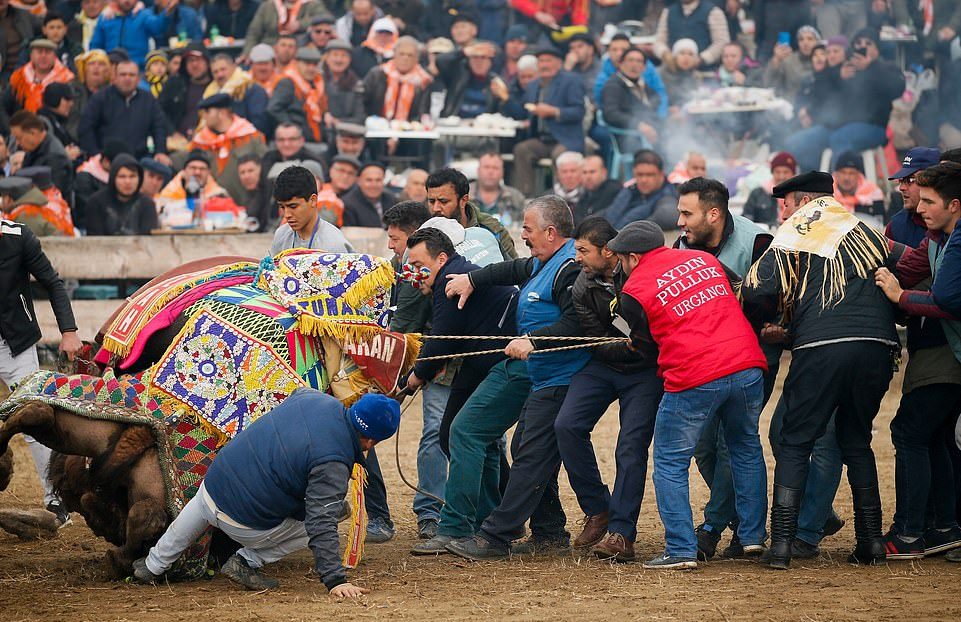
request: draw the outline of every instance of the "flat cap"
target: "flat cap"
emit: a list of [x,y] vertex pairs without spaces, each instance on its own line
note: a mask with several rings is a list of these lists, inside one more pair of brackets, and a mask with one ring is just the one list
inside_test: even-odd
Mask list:
[[338,38],[330,39],[324,49],[325,52],[335,50],[341,50],[349,52],[353,52],[353,48],[350,43],[342,39]]
[[271,62],[275,60],[275,53],[274,48],[267,44],[261,43],[252,47],[249,55],[250,63]]
[[217,93],[202,100],[198,105],[198,109],[203,110],[214,108],[230,108],[233,103],[231,96],[225,93]]
[[342,154],[338,154],[332,158],[331,163],[332,165],[338,163],[343,163],[347,164],[351,166],[357,171],[359,171],[361,167],[361,162],[355,157],[347,155]]
[[53,51],[57,51],[57,44],[46,38],[42,38],[40,39],[36,39],[29,43],[29,49],[47,49]]
[[43,90],[42,99],[44,105],[53,108],[58,107],[63,99],[72,100],[76,98],[73,90],[69,84],[60,82],[49,83]]
[[165,183],[169,181],[173,176],[173,170],[164,164],[150,157],[144,157],[139,160],[140,165],[145,171],[149,171],[164,178]]
[[519,40],[523,40],[526,42],[529,36],[527,28],[522,24],[513,24],[507,31],[505,37],[505,41]]
[[534,53],[535,56],[547,55],[551,55],[563,60],[564,56],[562,52],[557,48],[551,45],[542,45],[535,50]]
[[10,196],[17,199],[27,192],[33,185],[30,179],[23,177],[13,176],[9,177],[0,178],[0,195]]
[[336,22],[336,18],[332,14],[328,13],[323,13],[316,16],[311,19],[310,24],[312,26],[328,24],[333,24]]
[[201,162],[210,167],[210,162],[209,157],[205,151],[198,149],[193,149],[188,155],[185,161],[183,166],[185,167],[192,162]]
[[608,242],[607,246],[613,253],[644,253],[663,246],[665,242],[664,233],[656,223],[646,220],[631,222],[622,228],[618,234]]
[[356,123],[342,122],[337,124],[335,128],[338,135],[357,137],[366,137],[366,126]]
[[794,177],[774,187],[772,192],[773,198],[784,198],[788,193],[797,192],[809,192],[830,194],[834,192],[834,181],[832,176],[828,173],[820,171],[810,171]]
[[52,176],[52,169],[48,166],[34,166],[21,168],[14,176],[28,179],[41,190],[45,190],[53,185]]
[[305,46],[298,49],[295,55],[295,60],[310,63],[319,63],[321,60],[321,56],[318,50],[311,46]]

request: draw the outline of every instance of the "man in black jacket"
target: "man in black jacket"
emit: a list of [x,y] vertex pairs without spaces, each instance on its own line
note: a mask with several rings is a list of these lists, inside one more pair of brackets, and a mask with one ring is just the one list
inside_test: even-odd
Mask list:
[[11,5],[10,0],[0,0],[0,83],[7,84],[12,73],[22,64],[21,53],[40,30],[40,24],[38,19],[27,11]]
[[635,134],[616,136],[621,151],[630,152],[657,143],[659,120],[657,114],[660,98],[644,81],[642,77],[646,67],[647,58],[642,50],[632,47],[625,52],[617,71],[606,83],[601,90],[600,107],[605,123],[611,126]]
[[583,174],[582,179],[583,191],[580,199],[573,208],[575,225],[579,224],[589,217],[602,215],[623,187],[621,183],[608,177],[608,170],[602,157],[598,155],[585,156],[583,164]]
[[37,114],[48,123],[53,134],[64,146],[70,161],[76,161],[80,154],[76,138],[72,136],[66,126],[69,117],[74,104],[74,92],[70,85],[65,83],[52,83],[45,88],[42,97],[43,105]]
[[[59,350],[72,359],[83,346],[76,333],[77,327],[63,282],[43,252],[39,240],[27,226],[3,218],[0,222],[0,379],[9,387],[14,386],[26,377],[39,369],[39,365],[35,345],[42,336],[33,305],[30,283],[31,276],[47,290],[62,337]],[[47,481],[47,474],[51,450],[26,436],[44,492],[44,501],[47,509],[57,515],[60,527],[70,523],[69,515]]]
[[148,92],[138,88],[139,70],[134,61],[122,61],[116,65],[113,83],[97,92],[89,101],[83,113],[78,130],[81,148],[89,155],[99,154],[108,139],[112,138],[120,140],[129,147],[131,154],[139,158],[148,155],[148,137],[153,139],[154,158],[168,166],[172,165],[167,155],[167,130],[163,113],[156,99]]
[[64,197],[69,197],[73,186],[73,180],[72,167],[63,144],[47,129],[47,125],[36,115],[25,110],[20,110],[10,118],[11,131],[19,146],[25,153],[22,164],[23,168],[38,166],[45,166],[50,167],[53,177],[53,181]]
[[133,157],[127,154],[121,154],[111,163],[110,176],[107,186],[88,199],[86,221],[88,235],[146,235],[160,226],[154,201],[140,192],[144,174],[142,167]]
[[496,46],[489,42],[477,42],[463,49],[438,56],[436,60],[439,76],[446,86],[447,91],[441,116],[446,117],[474,118],[483,113],[497,113],[510,96],[506,83],[492,71],[493,61],[498,52]]
[[[626,342],[596,346],[589,363],[574,376],[555,423],[558,446],[571,484],[585,517],[583,531],[571,542],[574,547],[585,549],[591,547],[598,557],[624,562],[633,561],[637,519],[644,492],[649,448],[653,437],[655,418],[663,391],[663,383],[657,375],[657,346],[649,339],[638,347],[629,347]],[[573,302],[586,335],[598,337],[627,337],[627,325],[611,309],[621,277],[617,256],[605,247],[618,232],[602,217],[592,217],[580,224],[574,232],[576,259],[582,270],[573,287]],[[616,472],[613,495],[601,479],[590,436],[593,429],[615,399],[619,401],[620,429],[615,450]]]
[[383,228],[383,214],[394,205],[396,199],[392,193],[386,191],[384,187],[384,178],[385,170],[382,164],[376,163],[367,163],[360,169],[357,185],[342,197],[344,204],[344,211],[343,226],[349,226]]

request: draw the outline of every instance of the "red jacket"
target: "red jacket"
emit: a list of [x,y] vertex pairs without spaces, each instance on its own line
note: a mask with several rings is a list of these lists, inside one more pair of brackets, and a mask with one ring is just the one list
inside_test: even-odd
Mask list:
[[716,258],[705,252],[678,249],[658,248],[645,254],[624,285],[622,299],[622,312],[634,331],[637,324],[647,323],[651,334],[658,347],[658,374],[663,378],[665,392],[677,392],[688,390],[737,372],[753,368],[767,370],[767,364],[754,331],[743,313],[723,268]]
[[588,18],[588,0],[511,0],[511,5],[515,10],[528,17],[533,19],[537,12],[544,12],[551,15],[563,26],[565,17],[569,16],[571,25],[587,26]]

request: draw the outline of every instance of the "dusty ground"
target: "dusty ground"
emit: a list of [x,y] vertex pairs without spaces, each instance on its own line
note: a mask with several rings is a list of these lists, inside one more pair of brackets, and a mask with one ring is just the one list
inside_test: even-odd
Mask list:
[[[360,602],[336,603],[310,572],[311,559],[306,551],[276,565],[270,572],[282,582],[282,590],[272,593],[244,593],[221,577],[192,584],[145,587],[105,581],[101,560],[107,545],[94,537],[78,517],[52,541],[26,543],[0,533],[0,621],[24,620],[147,620],[320,620],[329,618],[372,619],[494,619],[569,620],[593,618],[663,620],[895,620],[914,619],[957,620],[961,614],[961,564],[950,564],[940,559],[895,563],[875,568],[853,568],[844,562],[854,540],[850,496],[844,482],[836,504],[849,525],[824,544],[825,557],[815,562],[796,563],[790,572],[775,572],[748,562],[719,561],[701,565],[697,571],[681,573],[645,571],[638,565],[614,565],[589,558],[572,557],[476,564],[443,557],[435,559],[413,558],[407,553],[415,537],[415,521],[410,508],[413,493],[402,484],[393,463],[393,440],[381,453],[399,536],[387,544],[369,546],[362,567],[353,573],[353,580],[373,591]],[[894,507],[893,453],[888,428],[900,391],[890,391],[877,421],[875,442],[887,519]],[[0,507],[37,507],[41,492],[25,445],[19,438],[15,444],[17,474],[10,489],[0,495]],[[638,553],[641,558],[654,557],[663,545],[650,483],[639,521]],[[415,457],[420,421],[418,404],[408,410],[401,436],[401,461],[408,476],[415,475]],[[612,476],[616,417],[607,414],[595,437],[604,476]],[[580,516],[563,473],[564,503],[571,522]],[[706,489],[692,469],[692,489],[695,508],[703,505]],[[771,408],[766,411],[761,426],[765,437]],[[891,386],[900,388],[900,377]]]

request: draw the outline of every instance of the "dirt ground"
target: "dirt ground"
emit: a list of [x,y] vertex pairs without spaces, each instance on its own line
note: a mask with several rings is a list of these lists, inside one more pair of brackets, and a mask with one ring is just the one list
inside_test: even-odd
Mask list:
[[[921,620],[957,620],[961,615],[961,564],[950,564],[938,558],[916,562],[898,562],[875,568],[855,568],[844,562],[854,540],[850,493],[844,481],[836,505],[847,524],[840,533],[824,542],[822,560],[795,563],[789,572],[773,571],[750,562],[714,561],[689,572],[645,571],[638,564],[614,565],[588,557],[571,556],[477,564],[445,556],[434,559],[411,557],[408,552],[416,537],[416,521],[410,509],[413,494],[400,480],[393,460],[394,440],[380,449],[398,536],[387,544],[369,545],[362,566],[351,574],[352,581],[372,590],[368,596],[358,602],[336,602],[312,575],[310,554],[305,551],[279,563],[268,571],[282,582],[279,592],[245,593],[222,577],[190,584],[149,587],[106,581],[102,557],[108,545],[91,534],[79,516],[52,541],[24,542],[0,532],[0,620],[91,621],[123,620],[162,621],[213,619],[234,620],[413,619],[479,619],[580,620],[589,618],[663,620]],[[876,423],[875,442],[887,521],[894,509],[894,459],[888,426],[900,396],[900,376],[893,382]],[[14,443],[17,472],[10,489],[0,494],[0,507],[37,508],[41,496],[36,474],[22,438]],[[662,534],[650,482],[640,515],[637,553],[642,560],[656,555],[663,548]],[[408,477],[416,477],[415,460],[420,424],[419,403],[408,409],[401,432],[400,460]],[[612,408],[594,434],[602,472],[610,482],[613,474],[613,448],[617,427]],[[562,492],[571,530],[580,513],[562,472]],[[696,511],[706,500],[706,487],[692,468],[692,498]],[[772,407],[767,409],[761,422],[769,469],[774,468],[765,436]]]

